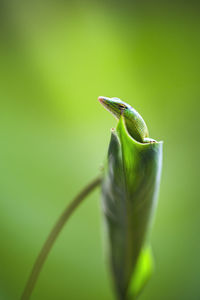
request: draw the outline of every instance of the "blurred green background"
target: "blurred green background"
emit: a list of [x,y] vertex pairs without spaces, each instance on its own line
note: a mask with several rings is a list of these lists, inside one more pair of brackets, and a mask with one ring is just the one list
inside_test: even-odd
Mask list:
[[[151,137],[164,142],[164,154],[163,173],[157,214],[152,235],[152,242],[157,270],[141,295],[140,300],[200,300],[200,229],[199,174],[200,128],[199,119],[200,101],[199,72],[200,68],[199,7],[198,2],[188,1],[173,2],[167,1],[70,1],[1,1],[0,6],[0,131],[1,141],[0,154],[1,162],[0,185],[0,226],[1,234],[0,257],[0,299],[5,300],[19,299],[34,261],[48,233],[65,206],[82,187],[98,174],[106,156],[110,135],[110,128],[116,125],[116,120],[96,101],[99,95],[119,97],[133,105],[143,116],[149,128]],[[101,215],[100,196],[99,190],[94,192],[77,211],[61,234],[49,256],[40,276],[33,294],[32,300],[78,299],[114,300],[103,253],[103,235]]]

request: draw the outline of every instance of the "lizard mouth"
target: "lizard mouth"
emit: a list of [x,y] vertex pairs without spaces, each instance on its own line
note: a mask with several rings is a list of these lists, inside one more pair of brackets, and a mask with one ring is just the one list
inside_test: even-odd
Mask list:
[[104,103],[104,102],[106,98],[107,97],[99,96],[98,99],[100,103]]

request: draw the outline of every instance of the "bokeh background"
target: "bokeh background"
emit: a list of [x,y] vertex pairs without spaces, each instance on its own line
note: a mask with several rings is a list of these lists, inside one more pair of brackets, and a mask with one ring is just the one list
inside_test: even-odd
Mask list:
[[[61,212],[81,188],[99,173],[106,156],[110,135],[110,128],[116,126],[116,120],[96,101],[99,95],[119,97],[133,105],[142,114],[148,125],[151,137],[164,142],[164,152],[163,173],[158,208],[152,236],[152,243],[157,269],[141,295],[140,300],[200,300],[200,221],[199,176],[200,126],[199,118],[200,102],[199,72],[200,68],[199,9],[198,1],[163,2],[141,1],[28,1],[0,0],[0,138],[0,208],[0,299],[5,300],[19,299],[34,261],[48,233]],[[32,300],[78,299],[114,300],[103,253],[103,238],[100,199],[100,193],[97,189],[77,211],[59,237],[45,264],[33,294]]]

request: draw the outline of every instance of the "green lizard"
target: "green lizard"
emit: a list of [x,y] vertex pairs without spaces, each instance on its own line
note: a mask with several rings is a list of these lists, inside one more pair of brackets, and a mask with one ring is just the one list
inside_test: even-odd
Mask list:
[[121,99],[117,98],[111,98],[100,96],[98,99],[108,111],[110,111],[118,120],[122,114],[124,117],[125,123],[127,130],[131,137],[132,137],[137,141],[141,143],[152,143],[156,141],[150,138],[149,139],[149,135],[147,127],[145,122],[138,112],[128,104],[122,101]]

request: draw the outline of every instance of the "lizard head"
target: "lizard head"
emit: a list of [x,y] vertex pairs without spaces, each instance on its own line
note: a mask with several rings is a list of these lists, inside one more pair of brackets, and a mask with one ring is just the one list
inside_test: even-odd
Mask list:
[[102,105],[116,117],[119,119],[120,117],[124,112],[124,110],[128,108],[128,105],[124,102],[118,98],[111,98],[100,96],[98,99]]

